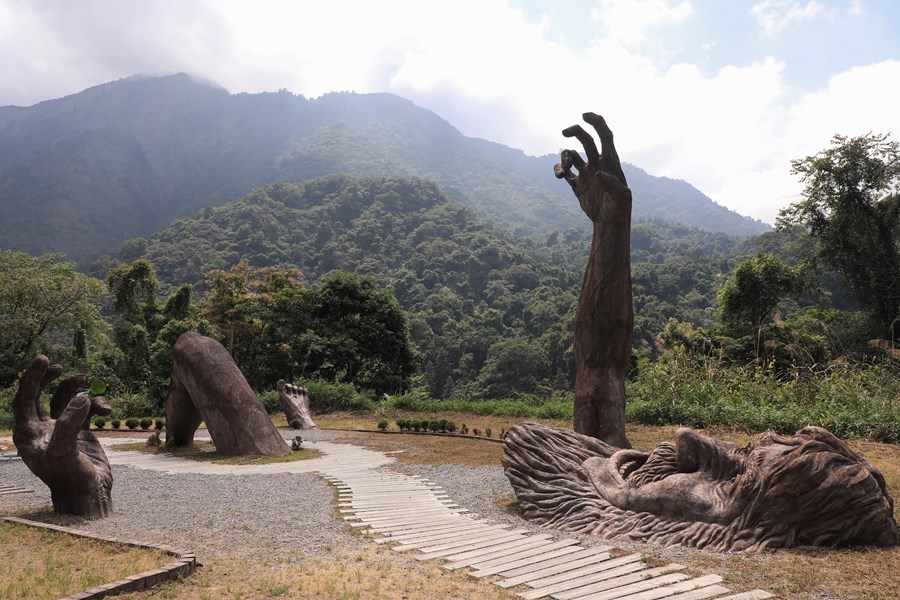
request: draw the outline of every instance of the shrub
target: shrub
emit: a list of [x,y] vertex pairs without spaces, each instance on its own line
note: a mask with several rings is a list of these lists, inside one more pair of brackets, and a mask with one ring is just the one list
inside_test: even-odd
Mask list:
[[472,435],[475,436],[480,436],[481,434],[480,430],[477,428],[472,428]]
[[120,429],[121,423],[120,419],[112,419],[111,421],[111,425],[113,429]]
[[267,390],[267,391],[257,394],[257,396],[267,413],[271,415],[280,412],[282,409],[278,398],[278,394],[277,390]]
[[165,425],[165,423],[164,419],[156,419],[155,422],[155,428],[156,430],[160,430],[164,429]]
[[297,430],[302,429],[303,424],[302,423],[300,419],[294,419],[290,421],[289,426],[293,429]]
[[414,431],[419,432],[421,429],[421,422],[418,420],[413,420],[412,422],[411,420],[412,429],[413,427]]
[[136,418],[132,417],[126,419],[125,424],[129,429],[135,429],[139,426],[140,422],[140,420]]
[[154,404],[144,393],[125,391],[112,398],[108,399],[112,409],[112,415],[119,418],[125,417],[129,415],[144,416],[154,413]]
[[385,419],[381,419],[377,424],[378,429],[385,432],[388,426],[388,421]]
[[149,436],[146,444],[150,447],[154,447],[158,448],[160,445],[160,439],[158,433],[154,433]]
[[489,438],[492,437],[492,431],[490,428],[486,428],[484,432],[485,436]]
[[96,429],[104,429],[106,425],[107,421],[107,419],[101,416],[97,416],[93,421],[93,423]]
[[446,430],[451,433],[455,432],[456,430],[456,426],[454,422],[452,421],[447,421]]
[[146,417],[141,419],[140,418],[139,424],[142,430],[147,430],[152,426],[154,422],[152,418]]
[[469,430],[469,429],[465,423],[463,423],[461,427],[460,432],[462,434],[468,434]]
[[370,397],[357,391],[352,384],[342,384],[314,381],[303,382],[308,392],[311,411],[315,413],[323,413],[341,411],[366,411],[375,409],[375,404]]
[[438,423],[440,431],[444,432],[447,430],[447,426],[448,422],[446,419],[440,419]]
[[429,427],[430,431],[435,432],[439,431],[440,427],[440,421],[436,419],[433,419],[429,421]]
[[397,427],[402,431],[404,431],[407,427],[407,420],[405,419],[397,419],[396,422]]

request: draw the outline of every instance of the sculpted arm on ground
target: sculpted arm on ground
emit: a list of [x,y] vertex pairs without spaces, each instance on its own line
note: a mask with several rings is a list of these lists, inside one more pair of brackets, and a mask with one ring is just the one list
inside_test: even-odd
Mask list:
[[593,223],[593,233],[590,251],[576,313],[573,344],[576,367],[574,427],[577,432],[597,438],[618,447],[631,447],[625,435],[625,377],[630,363],[633,325],[633,313],[630,262],[630,237],[632,194],[627,184],[613,140],[613,135],[602,116],[585,112],[583,119],[595,129],[602,148],[601,155],[593,138],[578,124],[563,130],[563,136],[577,138],[585,149],[587,163],[574,149],[561,152],[561,162],[554,167],[555,175],[569,183],[583,211]]
[[40,391],[62,373],[61,365],[50,365],[47,358],[42,355],[34,359],[21,378],[13,403],[14,423],[13,440],[21,457],[30,470],[50,488],[53,506],[57,513],[70,514],[92,518],[105,517],[112,513],[111,487],[113,482],[111,469],[106,456],[97,438],[85,428],[93,414],[109,414],[109,407],[101,397],[91,398],[87,395],[76,395],[78,389],[86,385],[85,375],[68,377],[60,383],[51,401],[51,415],[47,415],[40,401]]

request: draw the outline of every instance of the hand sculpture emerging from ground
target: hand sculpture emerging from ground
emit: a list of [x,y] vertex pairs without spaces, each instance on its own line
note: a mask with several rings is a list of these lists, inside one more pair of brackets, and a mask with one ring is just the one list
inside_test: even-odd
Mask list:
[[828,431],[817,427],[806,427],[792,436],[764,435],[757,443],[742,447],[708,438],[686,428],[677,430],[675,443],[663,443],[650,453],[617,448],[571,431],[525,422],[506,431],[503,467],[517,495],[523,517],[543,525],[570,531],[670,545],[680,544],[718,551],[747,550],[805,545],[826,546],[859,545],[887,546],[900,544],[900,534],[893,516],[893,503],[880,472]]
[[308,394],[306,388],[295,386],[287,383],[283,380],[278,380],[276,387],[279,394],[279,402],[282,409],[290,426],[299,429],[318,429],[311,416]]
[[281,456],[290,454],[290,448],[274,426],[261,403],[226,349],[217,341],[193,332],[189,332],[180,336],[173,349],[173,367],[166,405],[166,444],[171,443],[178,447],[191,446],[194,434],[201,422],[205,422],[217,452],[230,455]]
[[51,401],[51,415],[47,416],[40,399],[40,390],[62,374],[61,365],[50,365],[47,358],[41,354],[32,362],[21,379],[13,403],[14,423],[13,442],[27,467],[50,488],[54,510],[58,513],[98,518],[110,515],[113,510],[111,491],[113,481],[111,469],[106,456],[98,440],[87,428],[93,414],[109,415],[109,407],[101,397],[90,398],[87,394],[74,394],[87,383],[84,374],[68,377],[60,383]]
[[630,447],[625,434],[625,392],[624,383],[631,356],[633,316],[630,258],[630,238],[632,195],[627,185],[613,141],[613,135],[603,118],[593,113],[584,113],[583,119],[595,128],[602,146],[602,156],[593,139],[578,124],[563,130],[563,136],[576,138],[583,144],[588,160],[586,164],[575,150],[563,150],[560,163],[555,166],[555,175],[570,184],[583,210],[593,224],[593,234],[588,262],[576,311],[573,342],[576,370],[574,421],[574,431],[591,436],[618,447]]

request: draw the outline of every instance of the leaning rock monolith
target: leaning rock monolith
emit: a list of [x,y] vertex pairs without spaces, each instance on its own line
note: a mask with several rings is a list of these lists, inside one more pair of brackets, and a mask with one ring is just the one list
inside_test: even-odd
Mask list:
[[283,456],[290,453],[290,448],[273,424],[261,403],[226,349],[217,341],[193,332],[188,332],[179,337],[173,349],[173,367],[166,405],[166,442],[177,447],[191,446],[194,435],[201,422],[205,422],[217,451],[229,455]]

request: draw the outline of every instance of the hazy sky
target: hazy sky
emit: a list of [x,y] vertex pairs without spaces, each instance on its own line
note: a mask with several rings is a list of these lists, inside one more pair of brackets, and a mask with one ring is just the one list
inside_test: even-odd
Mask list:
[[339,2],[259,0],[0,0],[0,104],[26,106],[130,75],[184,72],[216,83],[235,93],[286,89],[313,99],[329,91],[393,92],[437,113],[464,133],[543,155],[573,144],[559,134],[588,110],[603,114],[614,131],[621,157],[649,172],[689,181],[719,203],[742,213],[771,223],[780,209],[796,199],[801,185],[790,172],[790,161],[825,149],[834,134],[890,133],[900,139],[900,2],[891,0],[456,0],[452,2],[372,0]]

